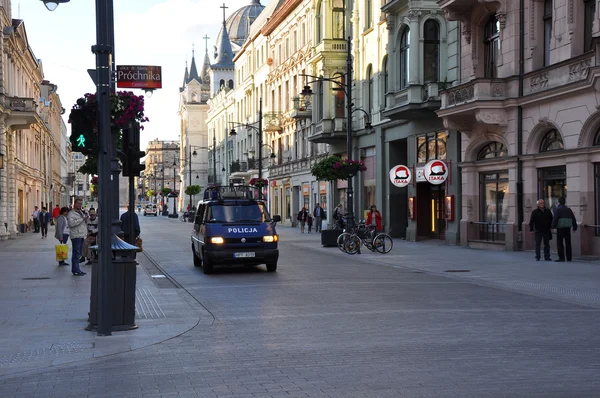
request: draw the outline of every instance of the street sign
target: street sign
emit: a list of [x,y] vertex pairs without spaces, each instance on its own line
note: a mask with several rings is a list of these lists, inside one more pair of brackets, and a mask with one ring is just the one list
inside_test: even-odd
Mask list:
[[162,72],[160,66],[117,66],[117,88],[129,88],[152,89],[162,88]]

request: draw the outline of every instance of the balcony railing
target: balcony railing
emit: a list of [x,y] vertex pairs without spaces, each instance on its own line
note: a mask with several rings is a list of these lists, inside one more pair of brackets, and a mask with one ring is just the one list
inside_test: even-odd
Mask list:
[[471,102],[478,101],[504,100],[507,96],[507,90],[506,83],[500,80],[482,79],[477,79],[477,80],[451,88],[442,93],[441,97],[442,101],[442,109],[460,105]]
[[231,173],[242,172],[247,172],[248,170],[248,164],[245,162],[233,161],[230,166],[230,171]]
[[269,174],[270,178],[274,178],[292,173],[297,173],[309,171],[313,165],[321,160],[327,156],[327,154],[321,154],[323,155],[313,156],[313,157],[296,160],[273,166],[269,167]]
[[37,108],[36,104],[34,100],[30,98],[11,97],[7,97],[6,100],[8,106],[11,111],[26,112],[35,112]]
[[312,104],[309,96],[307,99],[303,96],[295,96],[293,100],[294,107],[289,116],[296,119],[306,119],[312,117]]
[[489,242],[504,242],[506,233],[506,223],[500,222],[471,222],[471,224],[477,225],[478,231],[478,239],[482,241]]

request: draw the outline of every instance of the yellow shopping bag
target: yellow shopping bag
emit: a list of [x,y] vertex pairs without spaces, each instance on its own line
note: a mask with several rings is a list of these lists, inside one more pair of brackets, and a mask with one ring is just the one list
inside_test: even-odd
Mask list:
[[56,257],[56,261],[63,261],[67,259],[68,257],[68,245],[66,244],[59,244],[55,246]]

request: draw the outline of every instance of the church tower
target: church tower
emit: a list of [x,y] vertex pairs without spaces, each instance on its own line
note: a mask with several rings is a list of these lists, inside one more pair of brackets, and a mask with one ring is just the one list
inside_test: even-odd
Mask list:
[[[209,106],[207,102],[210,97],[210,78],[207,73],[208,49],[206,44],[204,60],[199,73],[197,68],[194,49],[192,53],[192,58],[189,70],[186,63],[183,84],[180,88],[180,97],[178,114],[180,118],[180,159],[185,160],[180,162],[179,174],[181,179],[181,190],[178,202],[179,210],[184,210],[189,203],[194,206],[189,195],[185,195],[185,189],[191,185],[200,185],[202,191],[208,186],[208,128],[206,122]],[[205,37],[206,42],[209,37]]]
[[223,26],[214,48],[215,52],[214,54],[215,62],[210,65],[210,89],[211,97],[215,95],[222,89],[233,89],[234,85],[234,75],[235,69],[233,59],[234,55],[227,28],[225,16],[225,9],[228,7],[222,6],[223,10]]

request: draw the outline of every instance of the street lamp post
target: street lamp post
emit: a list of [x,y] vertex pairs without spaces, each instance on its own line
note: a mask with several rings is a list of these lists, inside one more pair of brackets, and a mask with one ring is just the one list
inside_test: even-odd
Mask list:
[[[260,98],[259,102],[258,121],[254,123],[258,123],[258,127],[253,126],[247,123],[246,124],[235,122],[228,122],[235,125],[244,126],[245,128],[254,130],[258,135],[258,177],[262,179],[262,148],[263,144],[262,133],[262,98]],[[233,136],[237,135],[235,128],[231,128],[230,135]],[[215,176],[216,174],[216,165],[214,165],[215,169]]]
[[174,182],[172,194],[173,198],[173,209],[172,218],[177,218],[178,216],[177,212],[176,199],[175,194],[177,186],[176,183],[176,177],[177,163],[174,159],[173,166],[173,184]]
[[[204,147],[192,145],[189,145],[189,151],[190,155],[188,161],[189,182],[189,186],[193,185],[192,184],[192,156],[196,158],[197,154],[196,149],[207,149]],[[190,193],[189,197],[190,209],[193,205],[192,200],[192,196]],[[194,149],[193,153],[192,149]]]
[[[325,78],[303,74],[299,75],[316,79],[316,80],[307,83],[302,92],[303,97],[312,95],[312,91],[308,85],[309,83],[328,81],[338,85],[345,94],[346,98],[347,135],[347,159],[352,161],[353,139],[352,116],[353,112],[352,93],[352,65],[351,42],[351,37],[348,37],[346,42],[347,48],[347,63],[346,68],[345,81],[341,82],[331,78]],[[353,179],[352,177],[347,180],[347,207],[348,205],[347,222],[348,226],[354,226],[354,218],[353,185]],[[365,127],[370,129],[370,121],[366,121]],[[368,113],[361,109],[354,109],[364,112],[368,117]]]

